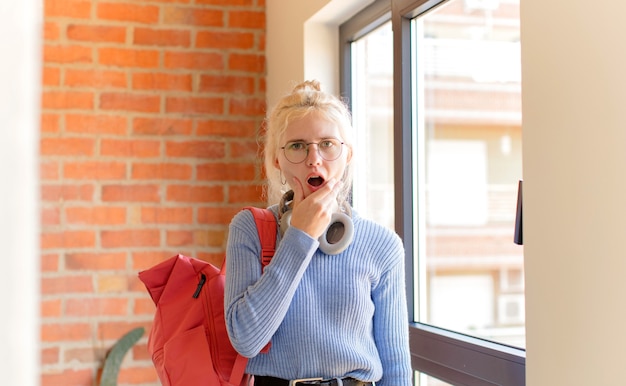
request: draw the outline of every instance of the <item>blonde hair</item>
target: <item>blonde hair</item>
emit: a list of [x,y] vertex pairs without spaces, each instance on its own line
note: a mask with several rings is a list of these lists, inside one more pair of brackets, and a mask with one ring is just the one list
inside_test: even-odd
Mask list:
[[[347,106],[342,100],[328,93],[321,91],[320,84],[317,80],[308,80],[296,85],[291,92],[280,99],[266,119],[266,133],[264,139],[264,164],[267,181],[266,190],[266,198],[268,205],[277,203],[288,188],[281,179],[281,174],[275,167],[275,161],[281,146],[280,142],[289,124],[293,121],[304,117],[314,112],[325,119],[336,124],[346,147],[353,151],[353,147],[351,138],[352,130],[351,115]],[[338,197],[339,201],[348,200],[352,181],[352,166],[349,162],[344,173],[342,193]]]

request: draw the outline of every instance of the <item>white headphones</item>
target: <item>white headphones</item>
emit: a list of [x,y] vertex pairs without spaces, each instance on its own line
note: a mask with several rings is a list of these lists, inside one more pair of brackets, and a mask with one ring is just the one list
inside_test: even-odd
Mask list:
[[[340,205],[341,212],[333,213],[329,225],[325,231],[318,239],[319,243],[319,249],[323,252],[330,255],[336,255],[342,252],[349,246],[353,239],[354,233],[354,226],[351,217],[351,209],[349,204]],[[278,209],[281,237],[291,224],[291,204],[295,193],[291,190],[283,195]]]

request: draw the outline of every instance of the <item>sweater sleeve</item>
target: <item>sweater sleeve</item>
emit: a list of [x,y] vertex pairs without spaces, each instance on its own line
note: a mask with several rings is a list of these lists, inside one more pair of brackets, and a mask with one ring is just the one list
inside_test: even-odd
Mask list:
[[400,240],[398,238],[395,247],[389,247],[391,264],[388,270],[384,272],[374,289],[372,295],[376,310],[374,317],[374,336],[383,367],[383,378],[376,383],[377,386],[386,386],[413,385],[410,358],[410,351],[408,335],[409,331],[405,287],[404,255]]
[[248,357],[255,357],[271,339],[283,320],[300,281],[319,243],[300,230],[290,227],[285,233],[270,263],[261,274],[260,253],[261,248],[257,231],[252,214],[248,211],[242,211],[236,215],[230,225],[226,255],[225,316],[228,334],[234,348],[242,355]]

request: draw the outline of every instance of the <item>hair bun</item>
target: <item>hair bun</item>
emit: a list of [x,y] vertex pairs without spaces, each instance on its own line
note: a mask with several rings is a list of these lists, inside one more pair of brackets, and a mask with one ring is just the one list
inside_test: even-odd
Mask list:
[[297,92],[310,90],[315,91],[321,91],[321,89],[320,82],[316,80],[307,80],[303,82],[302,82],[294,87],[293,92]]

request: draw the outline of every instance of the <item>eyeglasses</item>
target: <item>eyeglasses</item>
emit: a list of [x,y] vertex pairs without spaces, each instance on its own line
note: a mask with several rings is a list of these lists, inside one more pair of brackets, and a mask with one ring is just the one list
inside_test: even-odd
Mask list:
[[296,164],[304,162],[309,154],[309,145],[317,145],[318,154],[326,161],[334,161],[340,157],[344,143],[337,139],[333,138],[325,139],[318,142],[312,142],[308,143],[303,141],[299,141],[287,142],[285,146],[281,147],[287,160],[292,163]]

